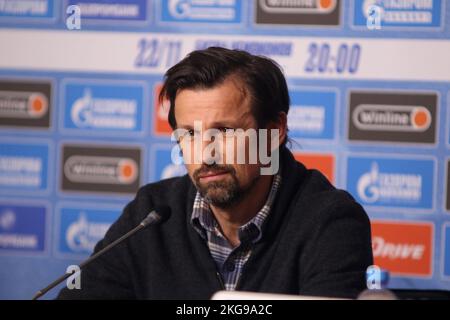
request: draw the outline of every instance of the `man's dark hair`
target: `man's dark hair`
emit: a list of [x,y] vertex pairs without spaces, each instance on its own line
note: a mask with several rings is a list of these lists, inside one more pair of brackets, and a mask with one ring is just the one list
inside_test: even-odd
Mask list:
[[209,48],[192,52],[166,72],[163,86],[159,96],[160,103],[167,98],[170,102],[170,107],[168,117],[168,121],[172,129],[176,129],[175,108],[175,98],[179,90],[186,89],[205,89],[212,88],[222,83],[231,76],[235,76],[244,83],[251,100],[252,111],[259,128],[263,128],[271,121],[278,121],[280,112],[288,113],[290,102],[286,80],[278,64],[269,58],[253,55],[245,51],[228,49],[219,47],[209,47]]

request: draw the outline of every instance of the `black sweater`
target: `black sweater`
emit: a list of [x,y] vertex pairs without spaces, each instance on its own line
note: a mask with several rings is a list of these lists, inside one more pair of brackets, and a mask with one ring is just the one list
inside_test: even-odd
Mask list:
[[[280,153],[282,164],[282,182],[270,214],[263,225],[263,236],[255,245],[249,259],[245,265],[236,290],[278,293],[340,297],[354,297],[365,288],[365,269],[373,263],[369,220],[363,209],[347,192],[335,189],[322,174],[315,170],[308,170],[294,159],[289,151],[285,150]],[[96,252],[134,227],[156,206],[165,205],[171,207],[171,218],[162,225],[149,227],[141,231],[88,266],[81,274],[81,289],[63,289],[59,294],[59,299],[209,299],[214,292],[222,289],[217,276],[216,266],[205,242],[189,223],[196,189],[187,175],[182,177],[165,180],[142,187],[134,200],[127,205],[122,215],[111,227],[95,248]]]

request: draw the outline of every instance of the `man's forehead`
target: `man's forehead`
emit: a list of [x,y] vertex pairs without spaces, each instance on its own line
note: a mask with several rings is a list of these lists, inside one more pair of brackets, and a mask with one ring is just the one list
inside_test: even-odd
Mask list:
[[182,88],[178,90],[176,95],[175,100],[179,97],[183,95],[195,95],[199,97],[203,95],[210,95],[214,93],[218,95],[222,95],[226,97],[231,97],[238,98],[242,100],[246,100],[248,96],[248,92],[247,85],[241,79],[236,76],[229,76],[224,80],[212,86],[198,86],[194,87]]

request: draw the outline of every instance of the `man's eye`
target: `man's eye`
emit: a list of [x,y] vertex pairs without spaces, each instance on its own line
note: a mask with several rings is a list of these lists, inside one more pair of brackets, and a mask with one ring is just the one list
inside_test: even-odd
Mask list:
[[234,134],[235,130],[236,129],[225,127],[221,127],[223,128],[219,128],[220,131],[226,134],[230,135]]
[[191,129],[187,131],[187,135],[190,136],[194,136],[194,131],[195,130]]

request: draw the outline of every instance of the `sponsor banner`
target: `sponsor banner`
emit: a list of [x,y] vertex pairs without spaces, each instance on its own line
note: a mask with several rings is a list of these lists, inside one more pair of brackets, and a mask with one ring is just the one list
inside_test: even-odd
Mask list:
[[52,83],[49,81],[32,81],[28,80],[0,80],[0,126],[15,127],[42,128],[47,130],[50,126],[50,121],[52,105],[51,94],[52,96]]
[[443,225],[443,240],[441,248],[442,253],[441,256],[443,260],[443,269],[442,267],[444,277],[449,278],[450,278],[450,228],[450,224],[448,223],[447,223]]
[[144,95],[145,89],[144,85],[124,82],[107,82],[87,80],[69,80],[64,82],[63,89],[63,102],[64,110],[63,123],[64,129],[73,130],[90,134],[94,133],[105,134],[103,133],[142,132],[142,119],[144,119],[143,111],[145,102]]
[[372,141],[394,143],[435,144],[437,141],[436,135],[437,129],[437,115],[438,97],[437,93],[419,93],[415,92],[407,93],[387,91],[374,91],[362,92],[352,91],[349,93],[348,132],[349,141]]
[[148,0],[110,0],[106,1],[98,0],[65,0],[66,7],[73,5],[79,6],[81,13],[82,25],[84,22],[102,24],[100,23],[111,22],[123,24],[129,22],[145,22],[148,18]]
[[137,147],[101,146],[73,144],[65,144],[62,147],[61,168],[60,166],[61,186],[62,191],[88,192],[91,193],[117,193],[134,194],[140,186],[141,154],[141,149]]
[[90,206],[64,205],[59,208],[58,213],[59,223],[57,224],[58,232],[58,253],[72,255],[88,255],[93,252],[95,245],[102,239],[113,222],[115,222],[120,215],[122,210],[120,208],[114,209],[99,208],[98,204],[93,204]]
[[[153,147],[151,156],[150,157],[153,167],[151,171],[153,175],[150,177],[150,181],[155,182],[160,180],[167,179],[187,174],[187,172],[181,155],[180,150],[177,145],[173,146],[169,144],[165,145],[157,145]],[[173,157],[175,161],[171,161]]]
[[159,11],[161,15],[160,22],[173,23],[179,22],[190,23],[208,23],[208,28],[218,23],[221,24],[238,24],[242,22],[242,0],[210,1],[186,0],[162,0],[158,2],[160,9]]
[[376,155],[360,156],[353,155],[348,157],[347,162],[347,177],[346,188],[355,198],[359,202],[365,206],[370,206],[374,208],[409,208],[408,213],[413,209],[429,211],[434,209],[435,177],[435,159],[417,158],[407,158],[403,155],[392,155],[380,157]]
[[310,139],[334,139],[335,135],[335,123],[338,112],[334,111],[337,109],[337,91],[331,91],[324,89],[303,89],[289,88],[290,94],[291,104],[288,115],[288,122],[289,134],[291,138]]
[[162,136],[170,136],[172,132],[171,128],[168,121],[168,116],[170,105],[170,101],[166,100],[160,103],[158,98],[160,92],[162,88],[162,84],[158,82],[155,86],[153,91],[154,95],[153,121],[154,128],[153,131],[155,135]]
[[55,0],[0,0],[0,18],[5,19],[5,18],[12,19],[20,19],[20,21],[32,20],[37,21],[41,21],[56,18],[55,4]]
[[399,222],[375,220],[371,222],[372,236],[372,243],[374,259],[374,263],[384,269],[388,270],[392,275],[397,276],[431,277],[433,272],[432,260],[433,258],[433,247],[434,227],[433,223]]
[[0,202],[0,253],[6,252],[35,253],[43,253],[46,249],[46,236],[47,214],[47,210],[46,206],[38,205],[18,205]]
[[279,0],[256,0],[255,17],[256,24],[267,24],[300,25],[335,26],[339,25],[341,5],[340,4],[340,0],[321,0],[301,1]]
[[49,179],[48,175],[50,154],[49,144],[37,143],[20,144],[5,142],[0,142],[0,191],[6,193],[14,193],[21,194],[24,192],[40,193],[49,191]]
[[353,0],[353,25],[357,27],[366,28],[368,18],[375,17],[369,15],[369,8],[374,6],[378,7],[379,14],[376,18],[380,19],[380,24],[381,28],[398,29],[419,29],[428,30],[436,28],[440,28],[443,24],[445,8],[445,0],[404,0],[400,1],[384,0]]
[[319,171],[333,184],[335,183],[335,156],[331,154],[313,153],[307,152],[309,153],[303,153],[294,152],[294,158],[298,161],[302,163],[308,169],[315,169]]
[[[258,54],[269,56],[279,63],[288,78],[334,79],[345,80],[434,81],[450,81],[450,66],[447,55],[450,50],[450,42],[445,40],[401,39],[326,38],[308,37],[226,35],[163,34],[120,33],[95,31],[83,32],[83,38],[79,33],[55,30],[36,30],[0,29],[0,43],[9,43],[0,52],[0,68],[7,70],[37,70],[82,72],[151,74],[160,76],[170,67],[190,52],[206,45],[219,44],[227,47],[243,49]],[[90,55],[63,55],[59,52],[78,52],[81,48],[89,48]],[[39,39],[39,54],[27,54],[35,51],[36,39]],[[412,68],[412,66],[426,66],[426,68]],[[387,51],[390,57],[385,58]],[[114,52],[113,60],[110,52]]]

